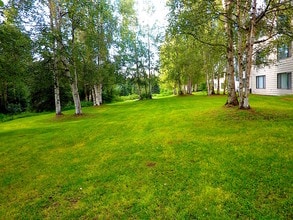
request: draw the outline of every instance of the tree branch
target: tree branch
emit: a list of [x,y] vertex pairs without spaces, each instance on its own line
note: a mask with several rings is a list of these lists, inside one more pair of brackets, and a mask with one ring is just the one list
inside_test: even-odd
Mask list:
[[215,47],[224,47],[225,49],[227,48],[226,45],[218,43],[213,43],[205,41],[197,37],[194,33],[188,32],[182,32],[182,34],[189,35],[191,36],[196,40],[203,44]]

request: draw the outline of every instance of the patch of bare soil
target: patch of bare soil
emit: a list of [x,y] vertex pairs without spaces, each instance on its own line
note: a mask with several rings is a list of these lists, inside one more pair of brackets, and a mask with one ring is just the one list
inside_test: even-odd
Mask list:
[[148,167],[152,167],[156,166],[156,163],[154,162],[147,162],[146,165]]

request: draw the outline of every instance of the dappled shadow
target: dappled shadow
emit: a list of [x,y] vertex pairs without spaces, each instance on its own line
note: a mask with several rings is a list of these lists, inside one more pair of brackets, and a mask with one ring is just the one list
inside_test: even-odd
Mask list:
[[288,109],[286,112],[286,110],[278,111],[277,110],[273,111],[267,110],[269,109],[254,108],[247,110],[241,110],[237,108],[233,108],[235,109],[226,109],[225,115],[223,116],[225,120],[248,121],[264,120],[267,121],[284,121],[293,120],[292,110]]

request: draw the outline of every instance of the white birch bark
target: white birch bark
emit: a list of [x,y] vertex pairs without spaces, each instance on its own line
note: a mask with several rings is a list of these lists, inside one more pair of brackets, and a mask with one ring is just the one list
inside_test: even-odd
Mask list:
[[244,100],[243,99],[243,93],[244,85],[243,76],[244,78],[243,71],[243,31],[242,29],[244,24],[243,23],[243,15],[241,7],[241,0],[237,0],[237,20],[239,29],[237,33],[238,40],[237,45],[237,53],[238,67],[239,85],[239,107],[240,109],[243,104]]
[[[49,11],[50,17],[50,27],[53,34],[52,46],[53,48],[53,69],[54,87],[54,91],[55,107],[55,111],[56,115],[60,115],[62,114],[61,110],[60,91],[58,74],[57,65],[58,67],[57,52],[57,45],[58,43],[56,37],[56,32],[58,31],[58,27],[56,27],[58,23],[58,21],[56,11],[56,6],[52,0],[48,0]],[[55,24],[54,22],[55,20]]]
[[237,106],[238,104],[238,100],[236,95],[235,86],[234,59],[234,55],[233,34],[233,22],[232,24],[233,11],[232,4],[234,3],[233,0],[225,0],[225,10],[226,14],[225,21],[225,29],[227,37],[227,71],[228,89],[227,87],[228,98],[226,104],[228,106]]
[[97,105],[96,100],[95,92],[94,87],[91,91],[91,96],[93,103],[94,107],[95,106]]
[[80,98],[77,83],[77,72],[75,67],[73,67],[74,76],[73,78],[69,70],[66,71],[66,75],[69,79],[70,83],[70,86],[74,103],[75,109],[75,115],[81,115],[82,113]]
[[220,75],[218,72],[217,79],[217,94],[220,95]]
[[100,106],[99,93],[99,88],[97,84],[95,84],[94,87],[93,91],[94,89],[94,106]]
[[100,106],[102,103],[102,84],[98,84],[98,99]]
[[60,92],[59,81],[58,77],[56,73],[54,73],[54,90],[55,106],[55,111],[56,115],[62,115],[61,107]]
[[253,48],[255,40],[255,28],[256,20],[257,0],[252,0],[252,10],[251,14],[250,27],[247,40],[247,59],[246,74],[245,89],[243,97],[244,103],[243,101],[243,106],[241,106],[241,108],[246,109],[250,109],[249,99],[250,85],[250,78],[252,66]]
[[75,107],[75,113],[76,115],[80,115],[82,114],[81,103],[78,89],[77,82],[78,82],[77,75],[77,71],[74,63],[74,80],[72,86],[71,84],[72,89],[72,93],[74,101]]

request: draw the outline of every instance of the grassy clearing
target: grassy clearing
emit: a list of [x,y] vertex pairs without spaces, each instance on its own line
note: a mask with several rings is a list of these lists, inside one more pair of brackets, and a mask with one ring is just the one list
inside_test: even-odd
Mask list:
[[85,115],[81,117],[72,116],[72,111],[65,112],[64,116],[56,118],[53,114],[48,114],[18,119],[0,124],[0,219],[93,219],[242,219],[293,219],[292,179],[293,173],[292,153],[293,133],[293,96],[281,97],[251,96],[251,103],[253,108],[250,112],[224,108],[225,97],[187,96],[189,97],[172,97],[154,100],[119,103],[103,106],[99,108],[84,108]]

